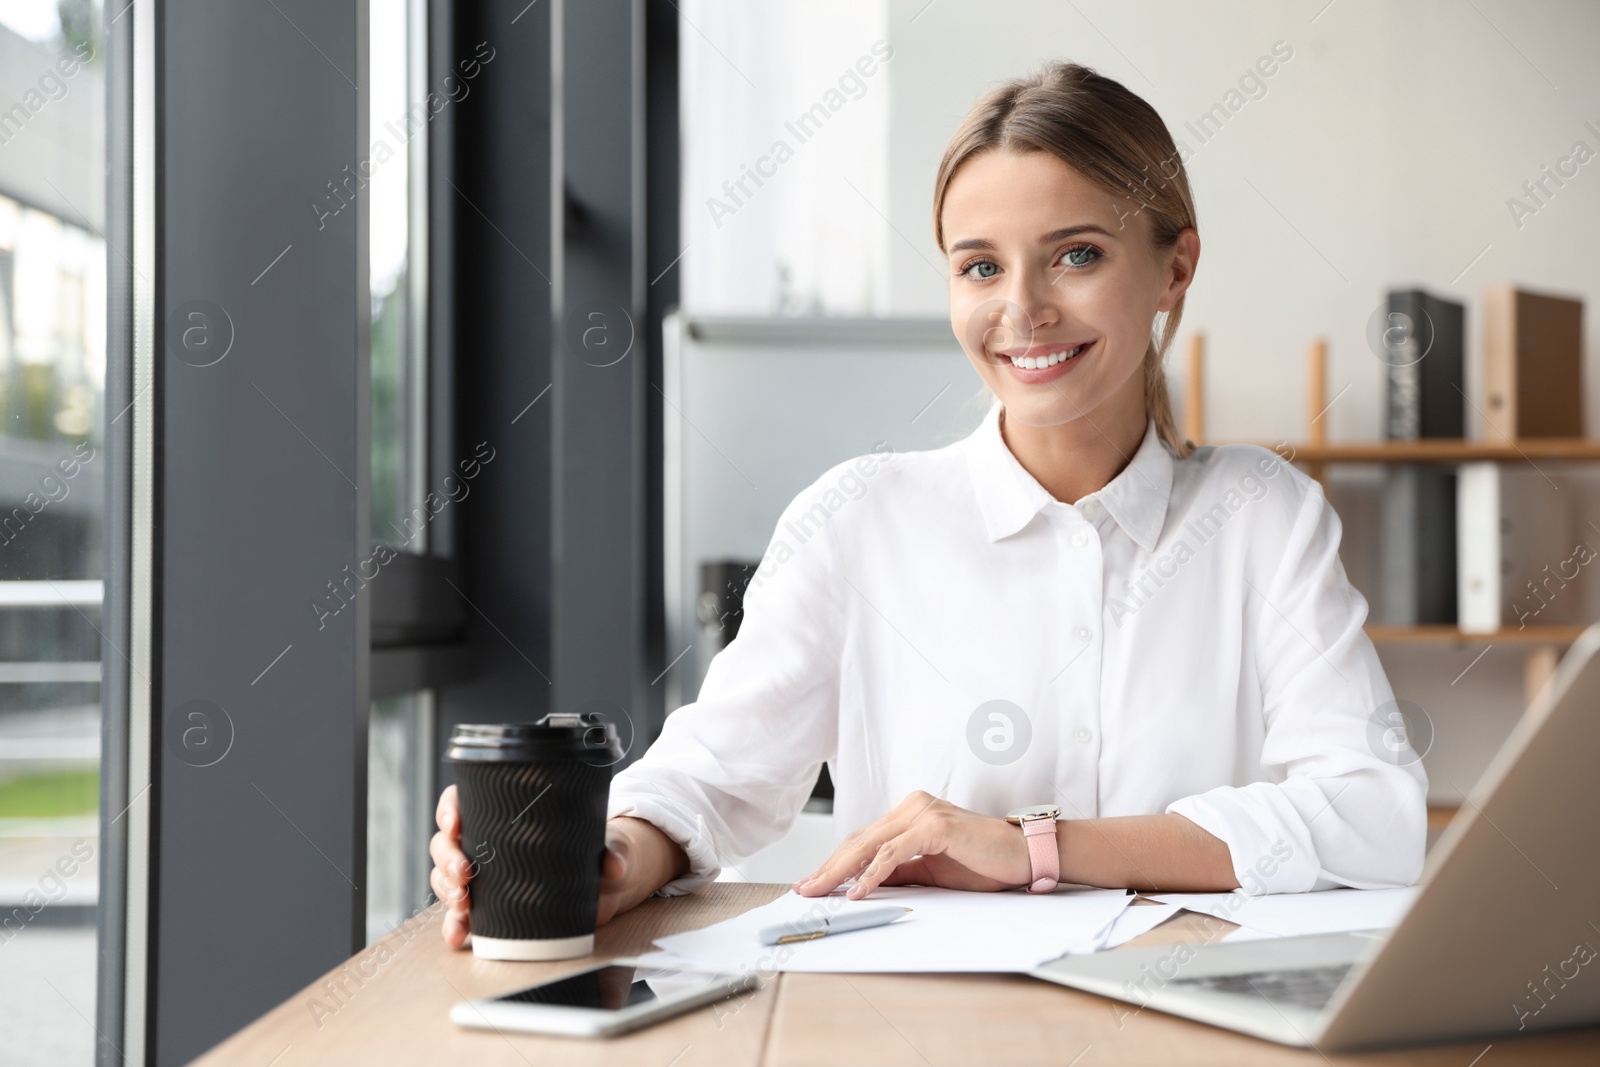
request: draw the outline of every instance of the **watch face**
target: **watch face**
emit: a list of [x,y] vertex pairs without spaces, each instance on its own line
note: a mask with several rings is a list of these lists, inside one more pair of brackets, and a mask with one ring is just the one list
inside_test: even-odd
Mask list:
[[1054,819],[1060,816],[1061,809],[1055,805],[1039,805],[1029,807],[1019,808],[1007,813],[1005,817],[1009,822],[1020,824],[1022,821],[1047,818]]

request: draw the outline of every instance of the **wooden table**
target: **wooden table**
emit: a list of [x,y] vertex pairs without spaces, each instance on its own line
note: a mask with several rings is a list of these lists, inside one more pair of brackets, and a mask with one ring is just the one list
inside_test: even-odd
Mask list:
[[[1600,1064],[1600,1029],[1376,1053],[1329,1055],[1287,1048],[1193,1022],[1016,975],[853,975],[785,974],[770,978],[762,989],[612,1040],[565,1039],[458,1029],[446,1017],[458,1000],[499,994],[621,955],[644,953],[656,936],[704,926],[769,901],[787,890],[784,886],[717,883],[692,896],[653,900],[600,928],[595,957],[554,963],[487,962],[443,945],[438,912],[416,917],[208,1053],[198,1064],[286,1067],[314,1064],[466,1064],[472,1067],[627,1064],[642,1067],[711,1067],[872,1064],[877,1067],[927,1067],[1026,1064],[1080,1067],[1114,1064],[1250,1066],[1261,1064],[1346,1064],[1481,1067]],[[1234,924],[1185,912],[1131,943],[1135,945],[1214,940]]]

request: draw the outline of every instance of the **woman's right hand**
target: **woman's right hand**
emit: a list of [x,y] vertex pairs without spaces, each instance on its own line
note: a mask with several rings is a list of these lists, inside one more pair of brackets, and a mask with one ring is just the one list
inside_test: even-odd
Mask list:
[[[627,816],[608,820],[596,923],[602,924],[637,905],[669,881],[686,873],[689,865],[684,851],[651,823]],[[461,847],[461,824],[457,788],[453,784],[443,791],[435,814],[439,829],[429,844],[434,866],[429,879],[434,893],[447,908],[442,934],[451,947],[461,947],[470,932],[470,895],[467,887],[475,867]]]
[[436,811],[438,830],[431,840],[429,852],[435,866],[430,874],[430,885],[436,897],[447,908],[442,932],[446,941],[451,947],[461,947],[470,932],[470,898],[467,888],[473,870],[461,846],[461,827],[457,787],[452,784],[442,792]]

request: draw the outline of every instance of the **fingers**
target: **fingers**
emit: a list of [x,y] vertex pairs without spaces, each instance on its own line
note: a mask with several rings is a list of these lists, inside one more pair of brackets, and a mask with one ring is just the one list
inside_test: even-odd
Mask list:
[[632,842],[627,831],[613,823],[608,823],[606,845],[602,860],[600,894],[600,900],[597,915],[597,925],[603,925],[626,907],[637,901],[629,901],[630,892],[629,877],[632,872],[634,855]]
[[890,813],[848,836],[815,874],[794,884],[795,891],[805,897],[826,895],[851,878],[860,876],[885,843],[898,837],[943,802],[920,790],[909,795]]
[[880,829],[883,819],[848,836],[817,871],[794,884],[793,889],[802,896],[819,896],[829,894],[841,883],[857,875],[866,865],[887,831]]
[[620,892],[609,892],[602,888],[597,909],[596,926],[607,924],[619,911],[621,906]]
[[469,920],[465,912],[453,912],[447,912],[443,927],[443,935],[447,943],[453,948],[460,948],[465,942],[470,932]]
[[461,947],[470,931],[469,898],[465,888],[451,881],[441,867],[435,867],[430,873],[430,885],[438,899],[444,904],[446,909],[442,932],[447,944],[454,948]]
[[470,897],[466,886],[470,878],[470,868],[462,855],[459,859],[441,858],[437,835],[430,851],[434,853],[435,865],[429,876],[429,883],[436,897],[452,912],[458,912],[464,916],[470,908]]
[[627,861],[609,842],[603,856],[599,900],[596,919],[598,926],[606,923],[622,909],[623,898],[627,888]]
[[444,831],[439,831],[430,839],[429,852],[436,868],[444,873],[455,885],[464,886],[470,879],[473,869],[460,845],[458,838],[447,836]]
[[930,843],[921,826],[914,824],[910,829],[881,845],[858,876],[855,884],[845,893],[848,899],[859,900],[864,898],[893,875],[904,864],[930,850]]
[[620,883],[626,878],[629,866],[626,844],[620,841],[607,841],[602,863],[601,873],[602,887],[612,883]]
[[429,852],[435,866],[435,873],[441,875],[451,891],[449,896],[434,889],[440,900],[452,901],[465,895],[462,891],[474,871],[461,846],[460,837],[459,809],[456,805],[455,787],[451,786],[442,793],[436,816],[441,829],[430,839]]
[[442,792],[436,811],[436,820],[440,830],[430,839],[429,853],[435,865],[428,879],[435,896],[447,907],[442,930],[445,941],[453,947],[459,947],[465,942],[470,931],[470,896],[467,889],[473,870],[460,844],[461,829],[457,788],[452,785]]
[[832,892],[840,885],[859,874],[871,860],[873,846],[869,843],[861,846],[843,845],[818,872],[795,884],[793,888],[802,896],[823,896]]
[[879,883],[879,887],[908,886],[929,886],[938,885],[939,881],[930,870],[926,859],[920,856],[902,863]]
[[460,826],[458,792],[456,787],[453,783],[442,792],[436,810],[436,822],[440,831],[457,838],[460,836]]
[[430,872],[429,881],[430,887],[440,902],[444,904],[449,911],[465,913],[468,911],[468,893],[465,887],[452,881],[440,868],[436,867]]

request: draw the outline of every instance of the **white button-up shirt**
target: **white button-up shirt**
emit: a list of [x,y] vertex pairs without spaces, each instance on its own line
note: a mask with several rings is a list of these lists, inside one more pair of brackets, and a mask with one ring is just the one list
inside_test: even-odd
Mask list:
[[997,401],[974,434],[941,450],[864,456],[832,468],[787,506],[745,598],[739,635],[713,658],[697,701],[672,713],[650,751],[614,779],[609,814],[647,818],[686,850],[692,869],[663,891],[685,893],[785,834],[826,762],[835,785],[835,830],[840,835],[876,819],[918,788],[985,815],[1052,802],[1070,819],[1178,812],[1226,843],[1240,884],[1252,893],[1405,886],[1418,878],[1424,857],[1426,777],[1395,716],[1394,696],[1363,625],[1368,604],[1349,583],[1338,557],[1341,525],[1318,484],[1272,452],[1244,444],[1202,448],[1179,461],[1159,439],[1152,421],[1132,461],[1104,487],[1073,504],[1056,501],[1016,460],[1000,436]]

